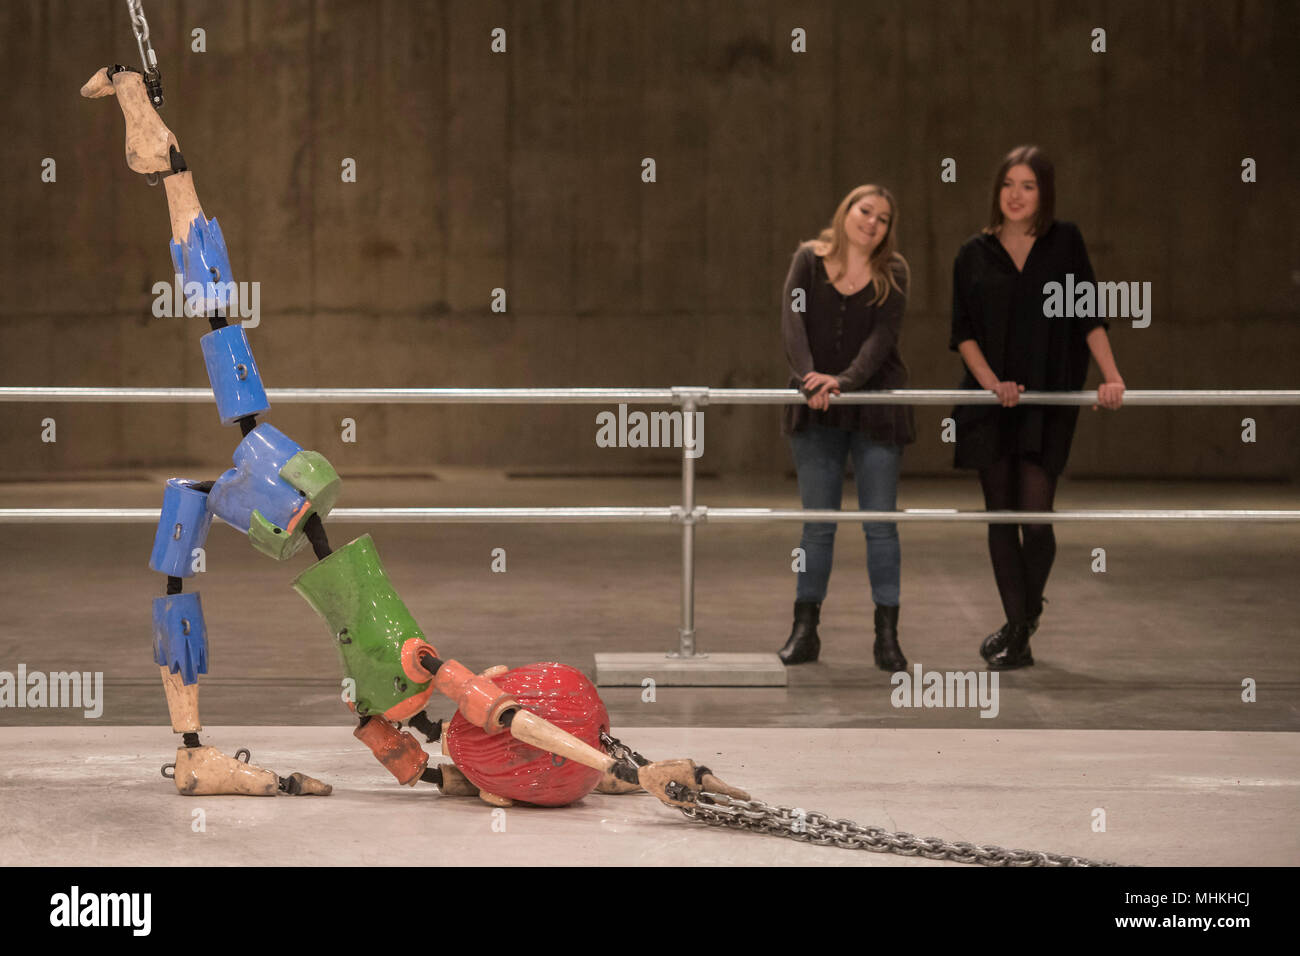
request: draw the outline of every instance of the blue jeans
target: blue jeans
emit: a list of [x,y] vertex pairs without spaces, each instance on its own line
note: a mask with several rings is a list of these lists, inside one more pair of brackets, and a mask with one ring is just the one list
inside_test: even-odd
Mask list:
[[[803,509],[840,510],[846,457],[852,454],[860,511],[895,511],[897,482],[902,453],[902,447],[872,442],[865,433],[811,424],[790,436]],[[873,600],[876,605],[899,606],[901,550],[896,525],[891,522],[863,522],[867,548],[867,569]],[[798,573],[796,600],[822,602],[826,595],[831,571],[836,523],[805,523],[800,544],[805,556],[805,570]]]

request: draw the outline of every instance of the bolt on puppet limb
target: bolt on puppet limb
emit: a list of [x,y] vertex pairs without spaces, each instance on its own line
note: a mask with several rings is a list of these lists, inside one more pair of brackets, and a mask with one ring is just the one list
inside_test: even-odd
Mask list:
[[[198,677],[207,673],[207,632],[198,592],[183,592],[183,580],[195,574],[191,555],[204,544],[213,516],[245,533],[254,549],[283,562],[309,544],[317,561],[294,580],[293,587],[327,623],[352,693],[348,704],[360,721],[354,733],[403,786],[427,781],[449,795],[478,795],[491,804],[565,805],[591,792],[649,791],[670,806],[684,807],[699,789],[748,798],[688,760],[646,762],[608,737],[608,716],[593,685],[576,669],[552,662],[508,670],[501,665],[477,675],[455,660],[441,660],[393,587],[369,534],[332,550],[323,523],[341,493],[340,477],[321,454],[305,449],[269,424],[256,422],[270,407],[244,329],[225,320],[237,294],[225,242],[217,220],[205,217],[177,140],[158,115],[143,74],[115,65],[99,70],[80,91],[84,97],[116,96],[126,121],[127,166],[165,187],[172,229],[170,250],[175,272],[183,276],[187,312],[206,317],[211,330],[199,340],[222,425],[239,425],[242,439],[233,453],[233,466],[213,482],[171,478],[167,484],[149,567],[167,576],[166,594],[153,603],[154,647],[174,732],[184,735],[171,773],[180,794],[329,795],[331,786],[299,772],[283,778],[272,771],[199,742]],[[457,712],[446,728],[424,712],[435,692],[455,701]],[[427,754],[402,722],[440,743],[452,763],[430,766]]]

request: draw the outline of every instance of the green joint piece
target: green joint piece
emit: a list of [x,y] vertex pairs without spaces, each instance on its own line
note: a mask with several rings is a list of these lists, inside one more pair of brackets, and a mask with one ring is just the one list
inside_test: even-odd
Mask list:
[[248,534],[253,547],[260,552],[280,561],[286,560],[298,552],[307,541],[303,530],[310,512],[300,519],[294,532],[290,533],[269,521],[259,511],[253,510],[251,520]]
[[291,585],[329,625],[346,676],[355,682],[355,704],[359,715],[380,714],[428,688],[430,682],[416,683],[406,676],[401,663],[401,648],[408,639],[425,637],[389,580],[370,535],[365,535],[334,551],[298,576]]
[[341,492],[341,479],[325,457],[318,452],[303,450],[294,455],[279,471],[279,475],[291,486],[305,495],[322,519],[328,515],[336,503]]

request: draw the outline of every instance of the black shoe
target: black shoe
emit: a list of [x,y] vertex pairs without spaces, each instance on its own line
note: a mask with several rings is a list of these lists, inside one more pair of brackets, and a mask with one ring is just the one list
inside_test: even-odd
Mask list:
[[[1005,623],[1002,627],[985,638],[981,643],[980,654],[986,661],[1006,647],[1009,623]],[[1029,638],[1033,636],[1039,626],[1042,610],[1041,604],[1038,613],[1027,620]],[[1042,598],[1043,603],[1047,602],[1047,598]],[[1028,663],[1032,663],[1031,655]]]
[[778,653],[783,664],[790,665],[817,661],[820,649],[820,641],[817,631],[819,620],[820,602],[796,601],[794,607],[794,621],[791,633],[784,646]]
[[889,672],[906,671],[908,664],[899,646],[897,626],[899,611],[899,606],[885,606],[877,605],[875,612],[875,641],[873,647],[873,654],[876,666],[880,669]]
[[986,658],[990,670],[1000,671],[1016,669],[1033,665],[1034,661],[1029,649],[1030,630],[1028,623],[1009,623],[1004,625],[1005,643],[1000,650]]

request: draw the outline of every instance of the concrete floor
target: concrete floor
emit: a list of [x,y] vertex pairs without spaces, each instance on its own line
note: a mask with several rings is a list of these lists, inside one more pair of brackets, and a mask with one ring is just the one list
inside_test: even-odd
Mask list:
[[[1137,864],[1300,864],[1295,815],[1300,777],[1299,525],[1058,524],[1058,556],[1033,668],[1001,675],[998,715],[987,720],[974,708],[895,708],[888,676],[873,669],[861,531],[843,525],[823,624],[823,660],[791,669],[789,687],[776,689],[659,688],[652,703],[636,688],[602,688],[615,733],[650,757],[691,756],[763,799],[922,835],[1062,852]],[[282,566],[256,554],[229,527],[213,527],[202,591],[212,660],[201,701],[205,742],[231,752],[244,745],[267,767],[322,776],[337,787],[329,799],[179,798],[157,772],[175,748],[150,648],[150,603],[163,581],[146,567],[154,528],[143,525],[3,526],[0,669],[102,671],[105,709],[97,720],[71,709],[0,709],[0,863],[249,863],[381,863],[426,845],[440,857],[511,859],[524,863],[916,865],[918,861],[718,831],[693,824],[647,797],[592,796],[566,811],[509,810],[508,836],[492,833],[488,806],[397,786],[352,736],[325,627],[288,584],[312,560],[304,553]],[[330,532],[336,545],[370,529],[399,591],[440,651],[475,668],[556,658],[592,672],[594,651],[669,650],[676,645],[679,535],[673,526],[336,526]],[[927,670],[976,670],[978,640],[1002,621],[980,525],[904,524],[902,647]],[[704,526],[698,534],[697,628],[702,651],[775,651],[788,632],[798,525]],[[348,479],[343,505],[673,505],[679,486],[672,479],[511,479],[501,474],[440,469],[436,475]],[[1065,482],[1058,508],[1296,508],[1295,488],[1287,484]],[[157,507],[161,475],[128,480],[0,485],[0,507]],[[700,504],[791,507],[797,500],[792,481],[701,480]],[[909,479],[901,487],[901,507],[980,507],[973,481]],[[507,550],[507,573],[490,571],[491,550]],[[1108,573],[1089,570],[1096,547],[1106,548]],[[1094,808],[1106,810],[1107,832],[1091,831]],[[89,823],[73,832],[58,823],[73,813]],[[1247,677],[1257,683],[1256,703],[1240,699]],[[196,807],[205,809],[206,832],[190,830]]]
[[[347,732],[317,727],[211,727],[204,739],[228,751],[247,745],[255,762],[284,774],[297,769],[321,777],[337,788],[331,797],[180,797],[159,772],[169,742],[159,727],[84,727],[0,728],[0,865],[376,865],[459,862],[504,865],[749,865],[934,866],[955,864],[797,843],[788,839],[726,831],[691,822],[647,795],[592,795],[565,809],[509,808],[502,816],[476,798],[445,798],[429,787],[401,788]],[[691,755],[758,799],[924,836],[1062,853],[1132,865],[1274,866],[1300,863],[1300,834],[1294,824],[1300,780],[1300,747],[1294,734],[1204,732],[684,729],[631,727],[619,732],[651,758]],[[1093,828],[1103,810],[1105,832]]]

